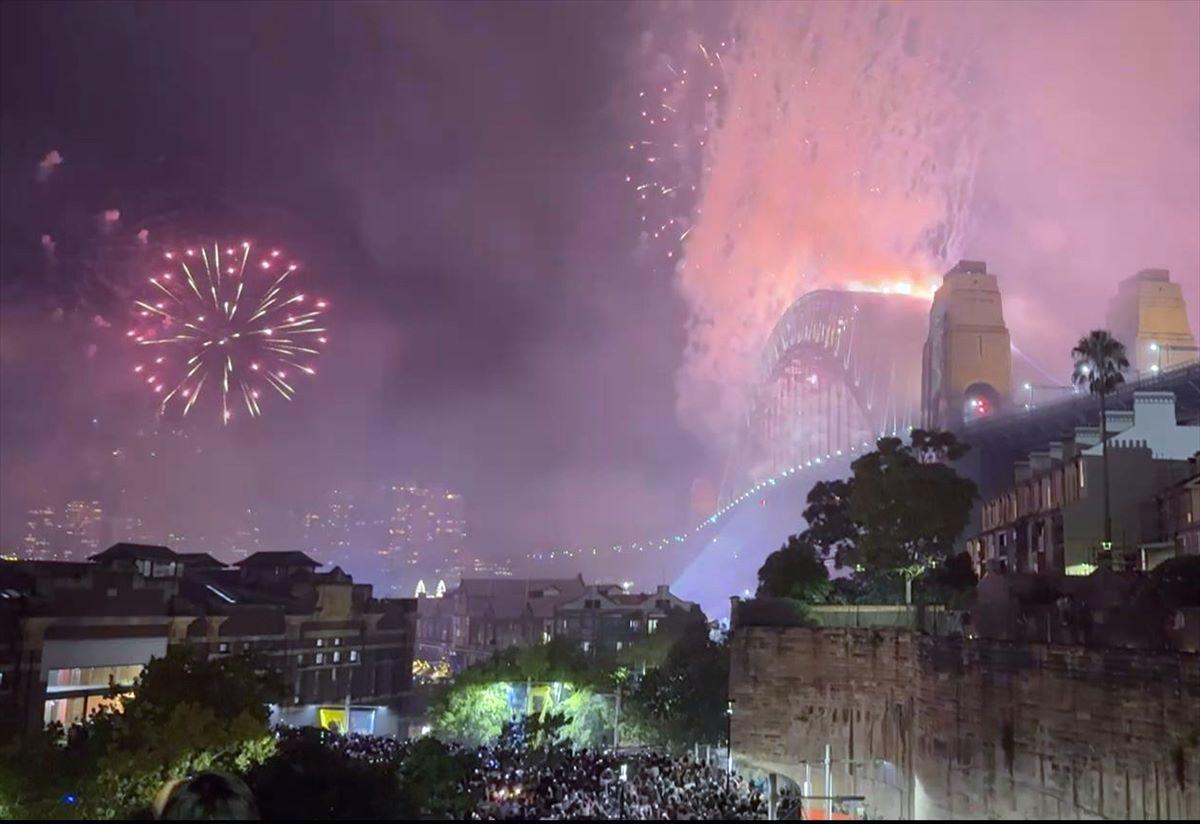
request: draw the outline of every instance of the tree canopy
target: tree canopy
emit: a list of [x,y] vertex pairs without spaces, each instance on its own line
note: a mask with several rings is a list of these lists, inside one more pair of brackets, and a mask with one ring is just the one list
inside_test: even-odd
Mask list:
[[1071,353],[1074,359],[1074,366],[1072,380],[1077,386],[1086,387],[1091,394],[1103,397],[1112,391],[1124,381],[1123,371],[1130,366],[1124,344],[1114,337],[1106,330],[1098,329],[1091,331],[1079,340]]
[[659,668],[647,672],[635,685],[625,706],[631,735],[646,743],[676,749],[685,748],[695,743],[717,743],[724,740],[729,666],[728,646],[712,641],[704,625],[692,628],[678,639]]
[[824,603],[830,591],[829,573],[818,547],[809,538],[793,534],[784,546],[769,555],[758,572],[757,596],[790,598],[807,604]]
[[79,816],[94,818],[122,817],[149,805],[164,782],[214,768],[241,773],[272,755],[276,745],[269,727],[269,703],[277,700],[282,691],[276,675],[257,659],[246,656],[212,658],[189,646],[170,647],[165,657],[151,660],[133,686],[133,695],[123,698],[121,711],[109,709],[96,714],[61,746],[54,742],[62,737],[61,728],[16,739],[0,755],[0,792],[9,787],[25,788],[11,795],[5,792],[10,814],[20,817],[61,816],[66,803]]
[[[933,562],[950,558],[955,541],[967,524],[972,505],[978,493],[974,482],[958,475],[953,468],[939,460],[926,460],[928,434],[918,430],[912,446],[905,446],[899,438],[880,438],[874,451],[861,456],[852,463],[852,488],[848,503],[848,518],[859,526],[857,535],[838,550],[836,559],[840,565],[877,570],[901,571],[926,568]],[[961,453],[959,446],[947,432],[935,453]]]
[[[880,438],[875,449],[853,461],[851,478],[818,482],[810,489],[803,515],[808,527],[767,558],[759,572],[758,596],[785,597],[804,603],[892,602],[903,596],[902,579],[910,579],[930,568],[941,568],[937,592],[958,593],[965,582],[961,559],[953,559],[954,542],[965,528],[977,491],[973,482],[958,475],[949,463],[962,457],[968,449],[953,433],[915,429],[907,446],[899,438]],[[853,570],[853,578],[828,578],[824,562],[829,559]]]

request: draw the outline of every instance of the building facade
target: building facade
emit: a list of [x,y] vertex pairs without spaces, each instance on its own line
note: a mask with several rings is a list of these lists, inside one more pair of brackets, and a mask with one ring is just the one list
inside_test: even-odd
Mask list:
[[582,651],[595,654],[616,652],[654,633],[673,610],[698,611],[698,606],[675,596],[665,584],[650,593],[628,593],[616,584],[586,584],[581,577],[559,579],[467,578],[441,598],[418,598],[418,658],[428,662],[445,661],[458,668],[489,659],[494,653],[510,647],[526,647],[561,638],[578,645]]
[[590,585],[579,597],[561,604],[556,611],[555,635],[578,643],[583,651],[600,653],[617,652],[652,635],[674,610],[689,612],[698,609],[697,605],[679,598],[670,591],[668,585],[659,585],[653,593],[630,593],[614,584]]
[[[1015,465],[1013,486],[982,502],[981,531],[967,542],[978,572],[1026,572],[1087,574],[1095,568],[1104,539],[1103,454],[1098,427],[1083,427]],[[1166,503],[1167,513],[1159,513],[1158,500],[1176,486],[1187,491],[1186,480],[1195,473],[1194,457],[1200,450],[1200,426],[1177,423],[1173,394],[1158,392],[1136,393],[1132,411],[1108,413],[1110,487],[1113,552],[1127,566],[1148,567],[1174,553],[1174,546],[1187,547],[1187,509]],[[1172,552],[1164,554],[1162,532],[1169,532]],[[1185,522],[1181,526],[1168,518],[1176,509]]]
[[382,734],[398,729],[399,709],[410,689],[416,618],[414,600],[374,599],[370,585],[357,584],[338,568],[318,573],[318,564],[299,552],[264,552],[251,555],[231,569],[205,553],[178,554],[165,547],[117,544],[85,563],[19,561],[0,564],[0,700],[19,729],[33,729],[54,721],[69,726],[112,702],[112,688],[129,688],[145,665],[175,645],[197,646],[211,656],[259,654],[279,671],[288,690],[274,709],[275,720],[295,724],[312,724]]

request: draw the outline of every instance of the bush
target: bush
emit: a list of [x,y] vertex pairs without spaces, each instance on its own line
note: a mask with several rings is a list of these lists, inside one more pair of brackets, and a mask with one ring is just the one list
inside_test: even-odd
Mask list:
[[397,765],[392,763],[376,763],[363,759],[357,759],[330,745],[329,734],[321,729],[306,728],[284,732],[279,739],[277,753],[248,771],[247,780],[254,792],[264,819],[289,820],[379,819],[412,817],[415,811],[407,807],[396,772]]

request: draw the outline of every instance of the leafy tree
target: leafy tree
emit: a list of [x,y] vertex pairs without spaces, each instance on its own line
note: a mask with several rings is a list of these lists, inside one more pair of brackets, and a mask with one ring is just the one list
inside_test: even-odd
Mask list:
[[790,598],[806,604],[822,603],[826,600],[830,587],[828,570],[815,545],[805,536],[792,535],[784,546],[767,557],[758,573],[757,596]]
[[934,430],[914,429],[911,433],[911,446],[913,454],[923,463],[938,462],[953,462],[964,456],[969,450],[969,445],[959,442],[954,432]]
[[419,808],[407,805],[396,773],[399,763],[376,763],[349,755],[343,750],[329,745],[331,734],[324,730],[312,728],[281,731],[277,753],[249,771],[247,780],[255,795],[264,818],[282,820],[383,819],[413,817]]
[[853,483],[848,506],[848,517],[860,527],[855,540],[838,551],[838,563],[871,570],[898,572],[909,582],[935,562],[946,559],[952,553],[954,541],[966,526],[977,489],[973,482],[960,476],[948,465],[937,461],[923,462],[912,447],[905,447],[898,438],[880,438],[875,451],[862,455],[852,463]]
[[268,725],[270,703],[278,699],[283,690],[277,674],[256,658],[246,655],[210,659],[203,651],[187,646],[171,647],[165,657],[150,661],[134,684],[132,696],[123,702],[123,711],[99,713],[91,720],[89,745],[102,753],[93,796],[82,799],[82,809],[99,816],[120,815],[150,803],[162,783],[211,768],[242,772],[273,754],[275,742]]
[[435,711],[435,730],[438,737],[472,746],[477,746],[493,742],[500,736],[503,726],[512,716],[509,704],[507,683],[497,681],[493,683],[474,683],[456,684],[445,693]]
[[876,450],[854,460],[850,479],[819,482],[809,492],[804,517],[808,525],[805,531],[789,540],[789,547],[809,546],[810,555],[787,554],[787,547],[769,557],[760,572],[760,595],[778,595],[791,591],[788,581],[813,580],[799,576],[817,571],[808,557],[833,557],[838,565],[854,568],[853,581],[839,578],[811,589],[800,586],[790,597],[813,599],[819,594],[837,603],[891,602],[897,599],[896,582],[902,578],[906,585],[932,565],[949,558],[955,540],[966,525],[977,490],[972,481],[962,478],[947,463],[963,456],[969,447],[959,442],[953,433],[916,429],[908,446],[896,438],[880,438]]
[[408,815],[437,816],[448,814],[455,818],[464,818],[478,803],[478,790],[472,790],[470,781],[477,764],[477,758],[472,754],[453,751],[435,738],[425,737],[415,742],[406,756],[399,772],[399,779],[404,802],[402,809],[408,810]]
[[978,582],[972,561],[968,553],[962,552],[952,556],[945,561],[934,565],[923,578],[920,591],[921,601],[925,603],[938,603],[958,607],[965,606],[965,601]]
[[1072,351],[1074,362],[1072,381],[1077,386],[1086,386],[1091,394],[1099,399],[1103,472],[1104,540],[1106,550],[1111,548],[1112,536],[1106,408],[1107,396],[1124,382],[1123,370],[1129,367],[1125,346],[1107,331],[1097,329],[1080,339]]
[[8,820],[31,819],[61,819],[82,817],[78,808],[78,798],[90,796],[97,762],[93,752],[78,744],[62,745],[63,733],[61,726],[55,724],[42,731],[13,738],[0,747],[0,819]]
[[15,813],[23,817],[121,817],[148,806],[164,782],[212,768],[240,773],[272,754],[276,742],[268,729],[269,703],[277,699],[280,690],[276,677],[256,660],[246,657],[211,659],[191,647],[171,647],[164,658],[151,660],[135,683],[132,696],[124,698],[122,711],[105,710],[74,730],[65,747],[57,745],[62,730],[54,729],[16,739],[0,755],[0,791]]
[[572,692],[560,705],[566,723],[561,729],[561,740],[568,742],[575,748],[598,748],[611,743],[612,739],[614,719],[614,705],[608,696],[599,694],[590,689],[580,688]]
[[629,723],[647,743],[674,749],[684,749],[695,743],[716,743],[724,739],[729,665],[728,646],[711,641],[705,628],[696,628],[679,639],[660,668],[648,671],[637,684],[625,705]]
[[808,525],[801,537],[817,547],[823,557],[836,557],[839,552],[852,546],[860,533],[862,527],[851,518],[849,505],[854,489],[854,478],[842,480],[820,481],[813,486],[807,496],[807,505],[802,515]]

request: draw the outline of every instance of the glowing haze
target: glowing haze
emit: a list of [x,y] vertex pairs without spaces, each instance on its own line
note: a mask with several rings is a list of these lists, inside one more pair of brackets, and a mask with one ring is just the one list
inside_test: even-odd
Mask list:
[[[1117,281],[1144,266],[1168,266],[1189,294],[1196,294],[1198,262],[1196,5],[1061,5],[768,3],[737,6],[726,20],[713,19],[729,11],[702,5],[690,25],[730,31],[720,110],[712,113],[695,212],[675,270],[678,288],[690,312],[687,349],[678,376],[678,410],[686,427],[723,445],[735,434],[763,341],[786,306],[813,288],[844,288],[928,295],[949,263],[960,257],[983,257],[1001,274],[1013,337],[1044,362],[1058,359],[1076,333],[1099,320]],[[1047,255],[1057,259],[1052,281],[1046,278]]]

